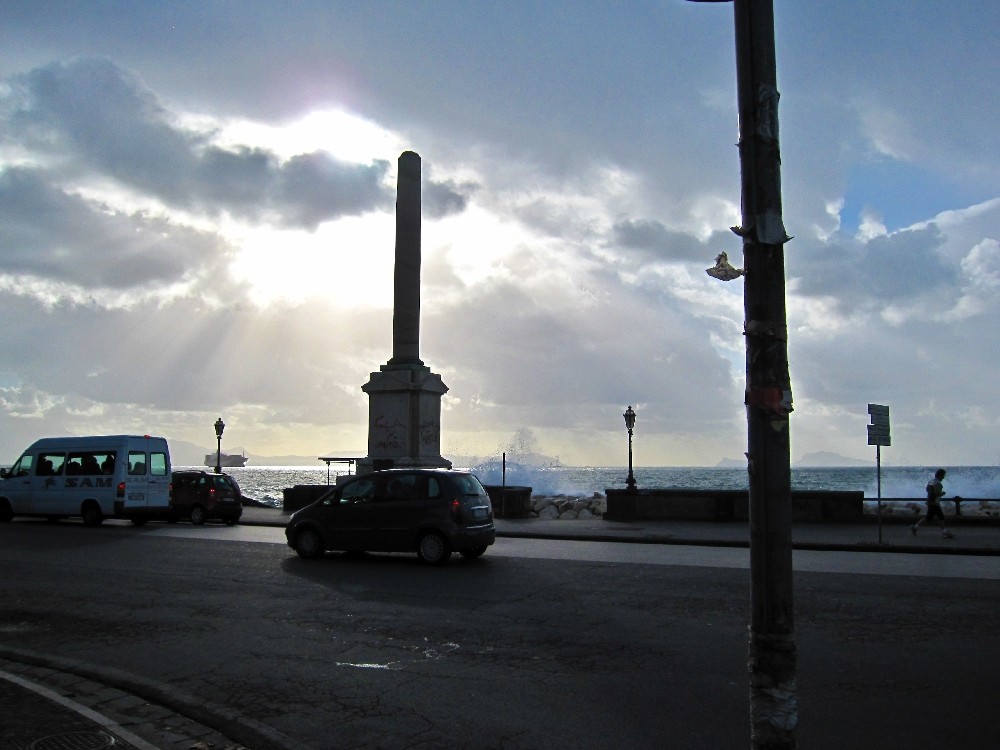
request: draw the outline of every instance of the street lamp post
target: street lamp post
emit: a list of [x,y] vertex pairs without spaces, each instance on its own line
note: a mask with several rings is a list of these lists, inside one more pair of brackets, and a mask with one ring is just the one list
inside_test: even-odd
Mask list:
[[746,353],[746,405],[748,428],[748,450],[751,593],[751,617],[748,654],[750,677],[751,747],[755,750],[788,750],[795,747],[797,656],[794,637],[791,526],[791,485],[789,419],[792,403],[787,354],[787,329],[785,300],[784,243],[789,240],[782,219],[773,0],[734,0],[742,224],[732,230],[742,238],[744,253],[744,298]]
[[221,417],[214,422],[214,427],[217,438],[217,460],[215,468],[215,474],[221,474],[221,441],[225,425]]
[[636,413],[630,404],[623,415],[627,429],[628,435],[628,476],[626,482],[628,492],[636,492],[636,482],[633,473],[633,461],[632,444],[633,430],[636,419]]

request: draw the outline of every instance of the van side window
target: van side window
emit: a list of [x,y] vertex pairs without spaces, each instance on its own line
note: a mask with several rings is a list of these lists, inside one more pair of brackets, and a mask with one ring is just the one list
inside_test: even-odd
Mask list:
[[129,464],[128,473],[131,475],[142,475],[146,474],[146,456],[144,452],[140,451],[129,451],[128,458]]
[[113,474],[115,468],[116,456],[116,452],[108,452],[101,462],[101,470],[103,474]]
[[340,503],[344,504],[368,501],[374,496],[374,484],[372,480],[366,478],[360,479],[345,485],[341,493]]
[[376,493],[376,498],[380,500],[388,500],[392,501],[416,499],[419,495],[417,486],[419,477],[414,474],[402,474],[400,475],[392,475],[386,484],[383,485],[382,490]]
[[62,475],[66,459],[65,454],[59,453],[44,453],[39,455],[36,473],[39,476],[51,476]]
[[66,471],[67,474],[98,475],[102,473],[101,465],[101,461],[105,460],[107,454],[103,453],[97,454],[93,452],[71,452],[68,459]]
[[165,476],[167,473],[167,461],[166,454],[161,452],[151,452],[149,457],[150,459],[150,474],[154,476]]

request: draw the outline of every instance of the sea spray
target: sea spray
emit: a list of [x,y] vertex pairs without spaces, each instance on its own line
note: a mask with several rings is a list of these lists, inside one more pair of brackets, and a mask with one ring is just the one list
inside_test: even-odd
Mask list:
[[470,469],[484,485],[530,487],[534,495],[576,494],[580,492],[587,492],[589,488],[574,486],[568,482],[566,474],[557,470],[562,468],[558,458],[544,455],[539,452],[535,436],[529,428],[522,427],[518,429],[508,443],[498,448],[494,454]]

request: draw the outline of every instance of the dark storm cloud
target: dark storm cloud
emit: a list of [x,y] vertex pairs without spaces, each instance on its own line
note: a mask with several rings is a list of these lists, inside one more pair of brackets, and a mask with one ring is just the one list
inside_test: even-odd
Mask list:
[[804,240],[786,245],[789,277],[796,280],[796,294],[803,297],[823,296],[837,298],[842,306],[877,305],[915,299],[930,295],[955,296],[961,281],[954,265],[946,263],[939,251],[945,241],[938,227],[932,223],[922,227],[876,237],[864,243],[847,236],[828,243]]
[[615,247],[637,257],[642,260],[654,262],[689,262],[706,263],[706,267],[712,264],[716,255],[724,250],[734,259],[739,258],[740,241],[729,232],[714,232],[706,243],[689,234],[671,230],[658,221],[637,219],[620,219],[613,225],[611,241]]
[[167,120],[168,114],[136,79],[107,60],[91,59],[64,64],[54,63],[8,79],[13,91],[9,98],[16,103],[8,115],[8,140],[20,139],[28,148],[38,147],[75,161],[82,167],[100,170],[123,182],[174,200],[179,198],[184,175],[190,172],[194,162],[192,137],[171,127]]
[[422,187],[422,207],[425,216],[434,219],[464,212],[468,202],[467,194],[475,191],[478,187],[471,183],[457,184],[451,181],[439,182],[428,180]]
[[191,269],[204,264],[206,258],[214,258],[225,245],[217,236],[174,224],[162,218],[117,212],[58,190],[45,182],[41,172],[16,169],[0,171],[0,266],[7,273],[22,274],[74,284],[86,288],[123,289],[176,282]]
[[346,164],[320,153],[295,156],[278,172],[278,185],[275,202],[282,216],[282,224],[313,228],[322,221],[333,218],[332,211],[339,215],[359,214],[380,207],[391,207],[394,197],[381,183],[390,166],[388,161],[376,160],[370,166]]
[[11,87],[0,106],[6,120],[6,143],[31,150],[46,150],[49,159],[56,155],[66,173],[94,172],[180,208],[194,209],[213,215],[226,211],[238,216],[258,219],[264,216],[284,226],[314,229],[320,222],[392,206],[393,195],[382,183],[390,164],[377,160],[368,165],[349,164],[322,153],[303,154],[284,162],[268,151],[246,147],[224,150],[208,143],[206,135],[178,127],[172,114],[136,78],[106,59],[87,59],[64,63],[54,63],[8,79]]

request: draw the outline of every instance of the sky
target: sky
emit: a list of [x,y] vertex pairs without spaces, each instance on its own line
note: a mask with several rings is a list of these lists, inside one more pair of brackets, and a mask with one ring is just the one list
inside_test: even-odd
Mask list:
[[[741,267],[742,245],[728,227],[741,223],[733,13],[731,3],[660,2],[264,1],[0,0],[0,463],[11,463],[32,440],[50,435],[144,433],[214,450],[216,418],[227,422],[222,445],[258,456],[366,455],[368,401],[360,386],[391,357],[396,163],[403,150],[421,154],[423,182],[421,358],[450,388],[441,404],[441,448],[444,455],[490,456],[519,437],[566,465],[622,466],[628,460],[624,408],[635,408],[634,459],[638,466],[712,466],[746,451],[743,279],[721,282],[704,273],[722,250]],[[883,465],[971,465],[1000,463],[996,380],[1000,355],[1000,155],[995,144],[1000,105],[995,77],[1000,9],[995,0],[774,1],[784,221],[792,240],[785,247],[793,462],[821,452],[875,462],[866,432],[868,403],[889,405],[893,444],[880,450]]]

